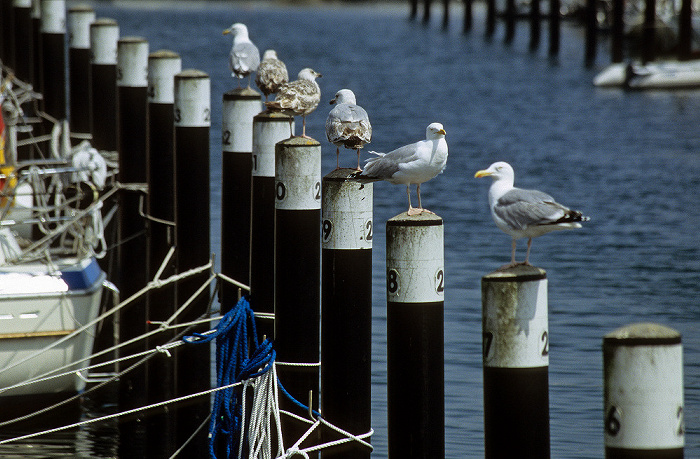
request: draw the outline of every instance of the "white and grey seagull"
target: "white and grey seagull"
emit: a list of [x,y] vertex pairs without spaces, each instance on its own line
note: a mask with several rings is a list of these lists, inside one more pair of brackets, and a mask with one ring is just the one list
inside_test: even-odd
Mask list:
[[229,56],[229,65],[232,72],[232,76],[238,78],[239,80],[248,76],[248,87],[250,87],[251,79],[250,75],[257,70],[260,63],[260,56],[258,48],[252,42],[249,38],[246,25],[239,23],[233,23],[230,28],[224,30],[223,34],[233,34],[233,44]]
[[[320,101],[321,92],[319,86],[315,80],[323,75],[310,68],[304,68],[299,72],[297,80],[285,84],[280,87],[274,101],[265,102],[266,106],[271,110],[281,112],[290,116],[296,116],[301,115],[303,119],[303,130],[302,137],[308,138],[305,133],[305,117],[316,109]],[[291,134],[291,119],[290,121],[290,136]]]
[[330,111],[325,124],[327,139],[336,146],[337,164],[336,170],[340,168],[339,163],[339,147],[342,146],[349,149],[353,149],[357,151],[357,165],[356,169],[360,172],[360,150],[363,146],[371,141],[372,129],[367,112],[362,107],[357,105],[354,93],[349,89],[341,89],[335,95],[329,104],[335,104],[334,108]]
[[[369,151],[378,157],[368,159],[363,172],[357,177],[379,180],[385,180],[394,184],[405,184],[409,206],[408,215],[417,215],[423,212],[432,212],[422,207],[420,191],[421,184],[435,177],[445,169],[448,153],[448,148],[445,138],[446,133],[441,123],[432,123],[426,127],[426,139],[418,142],[403,146],[388,153],[380,153]],[[412,207],[410,196],[410,184],[417,184],[418,208]]]
[[[556,202],[550,195],[538,190],[526,190],[514,187],[514,170],[507,162],[495,162],[486,169],[475,172],[475,178],[490,176],[493,180],[488,195],[490,210],[497,227],[512,237],[512,252],[511,263],[502,267],[502,269],[522,264],[529,265],[529,256],[533,238],[557,230],[582,228],[581,222],[591,220],[578,211],[572,210]],[[527,253],[524,263],[515,263],[516,239],[528,237]]]

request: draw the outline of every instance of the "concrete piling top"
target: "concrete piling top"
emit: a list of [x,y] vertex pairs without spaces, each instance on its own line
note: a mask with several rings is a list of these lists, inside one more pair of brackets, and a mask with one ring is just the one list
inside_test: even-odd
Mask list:
[[225,93],[224,92],[223,100],[253,99],[258,100],[261,98],[261,94],[253,88],[244,87],[246,88],[236,88]]
[[439,226],[443,225],[443,221],[441,217],[433,213],[427,212],[423,212],[417,215],[409,216],[407,212],[403,212],[387,220],[387,227],[398,226]]
[[481,280],[485,282],[522,282],[546,279],[546,271],[540,268],[534,266],[521,264],[505,269],[500,269],[486,275]]
[[621,327],[611,332],[607,333],[604,337],[604,345],[630,346],[645,345],[673,345],[681,343],[681,335],[678,331],[666,326],[654,323],[636,323]]

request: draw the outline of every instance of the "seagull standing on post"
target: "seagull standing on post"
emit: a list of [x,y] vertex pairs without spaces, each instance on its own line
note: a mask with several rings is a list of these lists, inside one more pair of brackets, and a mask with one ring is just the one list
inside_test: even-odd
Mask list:
[[[319,86],[315,80],[323,75],[310,68],[304,68],[299,72],[297,80],[285,84],[280,87],[274,101],[265,102],[266,106],[273,111],[278,111],[291,116],[301,115],[303,119],[303,130],[302,137],[309,138],[305,133],[305,117],[316,109],[320,101],[321,92]],[[290,121],[290,136],[291,134],[291,119]]]
[[288,82],[288,72],[286,66],[282,61],[278,59],[276,50],[269,49],[264,52],[262,60],[258,67],[255,80],[256,84],[265,96],[266,102],[269,95],[277,92],[280,86]]
[[[475,178],[490,176],[493,180],[488,195],[491,212],[497,227],[512,237],[512,252],[511,263],[502,267],[504,269],[521,264],[530,265],[529,260],[532,238],[537,237],[552,231],[581,228],[580,222],[589,221],[589,217],[583,216],[581,212],[570,209],[556,202],[549,194],[536,190],[526,190],[514,187],[514,170],[507,162],[497,162],[490,165],[488,169],[476,171]],[[516,240],[523,237],[528,237],[527,253],[524,263],[515,263]]]
[[223,34],[233,34],[233,43],[229,57],[229,65],[233,76],[239,79],[249,76],[248,87],[250,89],[251,78],[251,74],[257,70],[260,63],[260,56],[258,48],[249,40],[247,27],[241,23],[233,23],[230,28],[224,30]]
[[325,127],[326,131],[327,139],[336,146],[337,164],[336,170],[340,168],[339,163],[339,147],[342,146],[349,149],[355,149],[357,152],[357,170],[361,172],[360,163],[360,150],[363,146],[371,141],[372,129],[367,113],[364,109],[356,104],[356,99],[354,93],[348,89],[341,89],[336,93],[335,98],[330,101],[330,104],[335,104],[335,106],[330,112],[327,118]]
[[[388,153],[380,153],[369,151],[378,157],[366,161],[365,170],[358,176],[378,180],[385,180],[394,184],[405,184],[409,203],[408,215],[417,215],[423,212],[432,212],[422,207],[420,192],[421,184],[435,177],[444,171],[448,155],[448,148],[445,138],[446,133],[441,123],[431,123],[426,129],[426,140],[419,141],[399,148]],[[410,184],[417,184],[418,208],[412,207],[410,197]]]

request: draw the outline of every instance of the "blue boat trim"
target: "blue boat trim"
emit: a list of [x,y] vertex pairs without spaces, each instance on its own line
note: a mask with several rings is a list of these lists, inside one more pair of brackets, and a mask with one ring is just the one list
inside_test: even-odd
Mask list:
[[82,263],[75,266],[74,268],[81,268],[78,270],[66,270],[62,271],[61,276],[68,286],[68,290],[77,290],[86,289],[94,285],[95,282],[98,281],[101,275],[102,271],[97,262],[94,258],[92,258],[87,266],[82,267]]

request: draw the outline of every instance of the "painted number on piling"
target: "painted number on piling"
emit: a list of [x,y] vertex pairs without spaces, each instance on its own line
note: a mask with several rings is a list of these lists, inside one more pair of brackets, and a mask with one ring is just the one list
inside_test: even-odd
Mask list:
[[230,141],[231,135],[231,134],[230,130],[224,130],[222,134],[222,144],[227,146],[231,144],[231,139]]
[[276,188],[276,196],[277,200],[281,200],[280,201],[284,199],[286,195],[286,188],[283,182],[278,182]]
[[435,278],[436,282],[435,286],[436,285],[435,289],[437,294],[443,294],[444,292],[444,272],[442,268],[440,268],[436,273]]
[[387,290],[389,294],[397,294],[399,290],[399,275],[397,271],[393,269],[389,269],[387,272]]
[[541,353],[544,357],[548,356],[549,352],[549,342],[548,333],[545,329],[541,335],[542,349]]
[[483,357],[486,361],[490,352],[493,341],[494,336],[492,332],[484,332],[483,335],[482,347]]
[[332,232],[332,222],[329,220],[325,220],[323,221],[322,230],[322,236],[323,242],[327,242],[330,240]]
[[373,235],[373,224],[372,220],[367,220],[364,225],[365,233],[364,237],[367,242],[368,242],[372,241]]
[[606,416],[605,425],[606,432],[610,435],[615,436],[620,430],[621,425],[620,418],[620,412],[616,406],[611,406]]
[[316,200],[320,200],[321,198],[321,185],[320,181],[318,182],[316,182],[314,186],[314,199]]
[[679,436],[683,436],[685,432],[684,423],[684,415],[683,413],[684,411],[682,406],[679,406],[677,410],[677,417],[678,421],[677,428],[677,435]]

